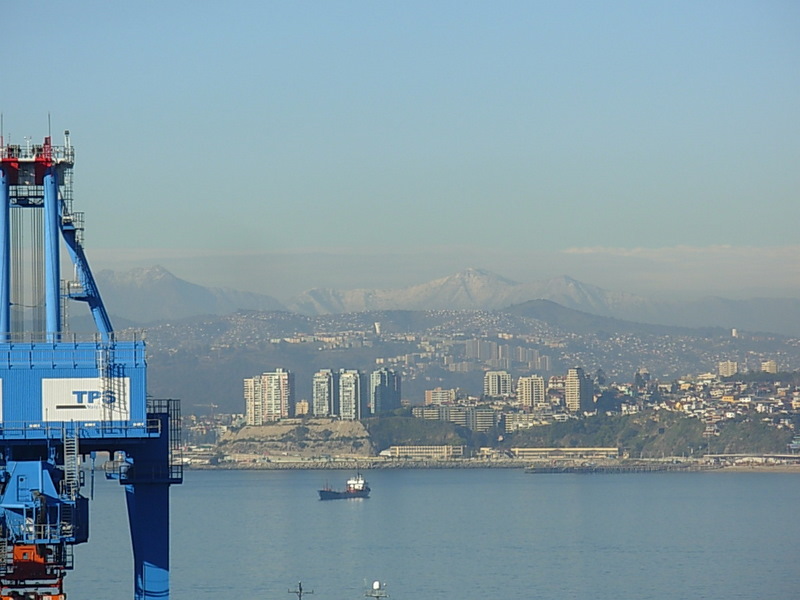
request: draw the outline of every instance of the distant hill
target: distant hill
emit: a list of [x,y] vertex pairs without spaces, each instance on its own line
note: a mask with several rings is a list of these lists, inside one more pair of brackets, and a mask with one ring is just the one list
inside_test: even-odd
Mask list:
[[471,268],[452,275],[425,283],[403,288],[383,290],[365,289],[348,290],[314,289],[303,293],[288,303],[289,309],[306,314],[328,314],[375,310],[403,309],[408,310],[462,309],[469,310],[495,310],[535,299],[548,299],[570,308],[605,316],[612,316],[614,307],[647,304],[645,300],[629,294],[611,292],[585,284],[566,276],[532,283],[518,283],[485,270]]
[[350,290],[316,289],[305,292],[288,303],[289,309],[306,314],[330,314],[360,311],[400,309],[409,310],[459,309],[472,310],[502,310],[536,300],[548,300],[562,306],[593,315],[649,324],[696,328],[713,327],[768,332],[793,336],[800,335],[800,299],[755,298],[744,300],[735,300],[712,297],[686,302],[669,302],[653,300],[627,293],[609,291],[565,276],[531,283],[518,283],[487,271],[476,269],[469,269],[453,275],[410,287],[385,290],[363,289]]
[[596,316],[648,324],[695,328],[714,327],[800,336],[800,299],[755,298],[744,300],[713,298],[682,302],[653,300],[630,294],[605,290],[565,276],[536,282],[518,283],[485,270],[468,269],[450,276],[403,288],[338,290],[321,288],[309,290],[283,304],[271,296],[225,289],[203,287],[178,278],[160,266],[121,273],[102,271],[97,278],[106,305],[115,317],[143,324],[161,320],[203,315],[225,315],[240,310],[286,310],[309,316],[388,310],[424,311],[433,310],[503,310],[537,300],[546,300],[567,308]]
[[563,331],[578,335],[594,334],[600,332],[612,334],[661,335],[684,333],[689,333],[697,335],[719,328],[696,328],[680,327],[628,321],[612,317],[604,317],[573,309],[567,308],[549,300],[532,300],[521,304],[509,307],[503,310],[505,314],[539,320]]
[[105,305],[110,313],[124,320],[143,324],[161,320],[176,319],[206,314],[220,315],[229,314],[241,309],[258,310],[284,310],[283,304],[269,296],[221,288],[210,288],[190,283],[177,277],[161,266],[135,269],[122,273],[106,270],[98,272],[96,279]]

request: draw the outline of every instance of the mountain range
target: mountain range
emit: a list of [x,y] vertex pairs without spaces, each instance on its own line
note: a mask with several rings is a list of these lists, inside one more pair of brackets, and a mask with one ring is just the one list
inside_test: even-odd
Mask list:
[[383,310],[504,310],[534,300],[548,300],[567,308],[599,316],[642,323],[684,327],[720,327],[793,336],[800,336],[800,299],[755,298],[740,300],[712,297],[683,302],[672,302],[650,299],[626,293],[609,291],[565,276],[536,282],[518,283],[488,271],[471,268],[446,277],[402,288],[337,290],[319,288],[306,291],[284,303],[270,296],[224,288],[209,288],[182,280],[159,265],[120,273],[106,270],[98,273],[97,282],[106,305],[115,318],[142,325],[158,321],[179,319],[198,315],[229,314],[238,310],[287,311],[308,315],[320,315]]

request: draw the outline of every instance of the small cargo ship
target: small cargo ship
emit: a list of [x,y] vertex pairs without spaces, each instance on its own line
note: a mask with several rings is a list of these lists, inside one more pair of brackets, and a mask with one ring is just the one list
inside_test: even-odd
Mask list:
[[343,499],[350,498],[367,498],[370,492],[370,488],[367,482],[360,473],[348,479],[344,490],[335,490],[326,485],[323,489],[318,490],[319,495],[321,500]]

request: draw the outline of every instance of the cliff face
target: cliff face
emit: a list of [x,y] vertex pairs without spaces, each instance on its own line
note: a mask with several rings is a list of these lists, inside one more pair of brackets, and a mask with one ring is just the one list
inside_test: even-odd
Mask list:
[[360,422],[325,419],[317,419],[305,421],[297,418],[263,426],[247,426],[235,432],[228,432],[219,440],[219,449],[227,454],[258,455],[269,458],[271,456],[279,457],[288,454],[306,458],[328,456],[351,457],[367,457],[375,455],[368,432]]

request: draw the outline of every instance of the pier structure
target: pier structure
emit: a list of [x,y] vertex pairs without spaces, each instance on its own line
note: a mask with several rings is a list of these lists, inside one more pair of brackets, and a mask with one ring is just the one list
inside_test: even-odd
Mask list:
[[[67,130],[62,147],[53,145],[50,135],[41,143],[6,144],[0,126],[0,599],[64,600],[64,574],[74,568],[73,547],[89,540],[89,499],[84,493],[88,460],[93,478],[95,457],[108,457],[103,474],[124,486],[133,552],[133,595],[136,600],[169,598],[169,487],[182,481],[179,402],[172,400],[154,400],[147,397],[145,340],[140,333],[117,334],[113,329],[83,249],[83,214],[73,210],[72,172],[75,153]],[[77,302],[87,305],[93,324],[93,331],[72,332],[67,308]],[[62,280],[62,264],[69,257],[76,280]]]

